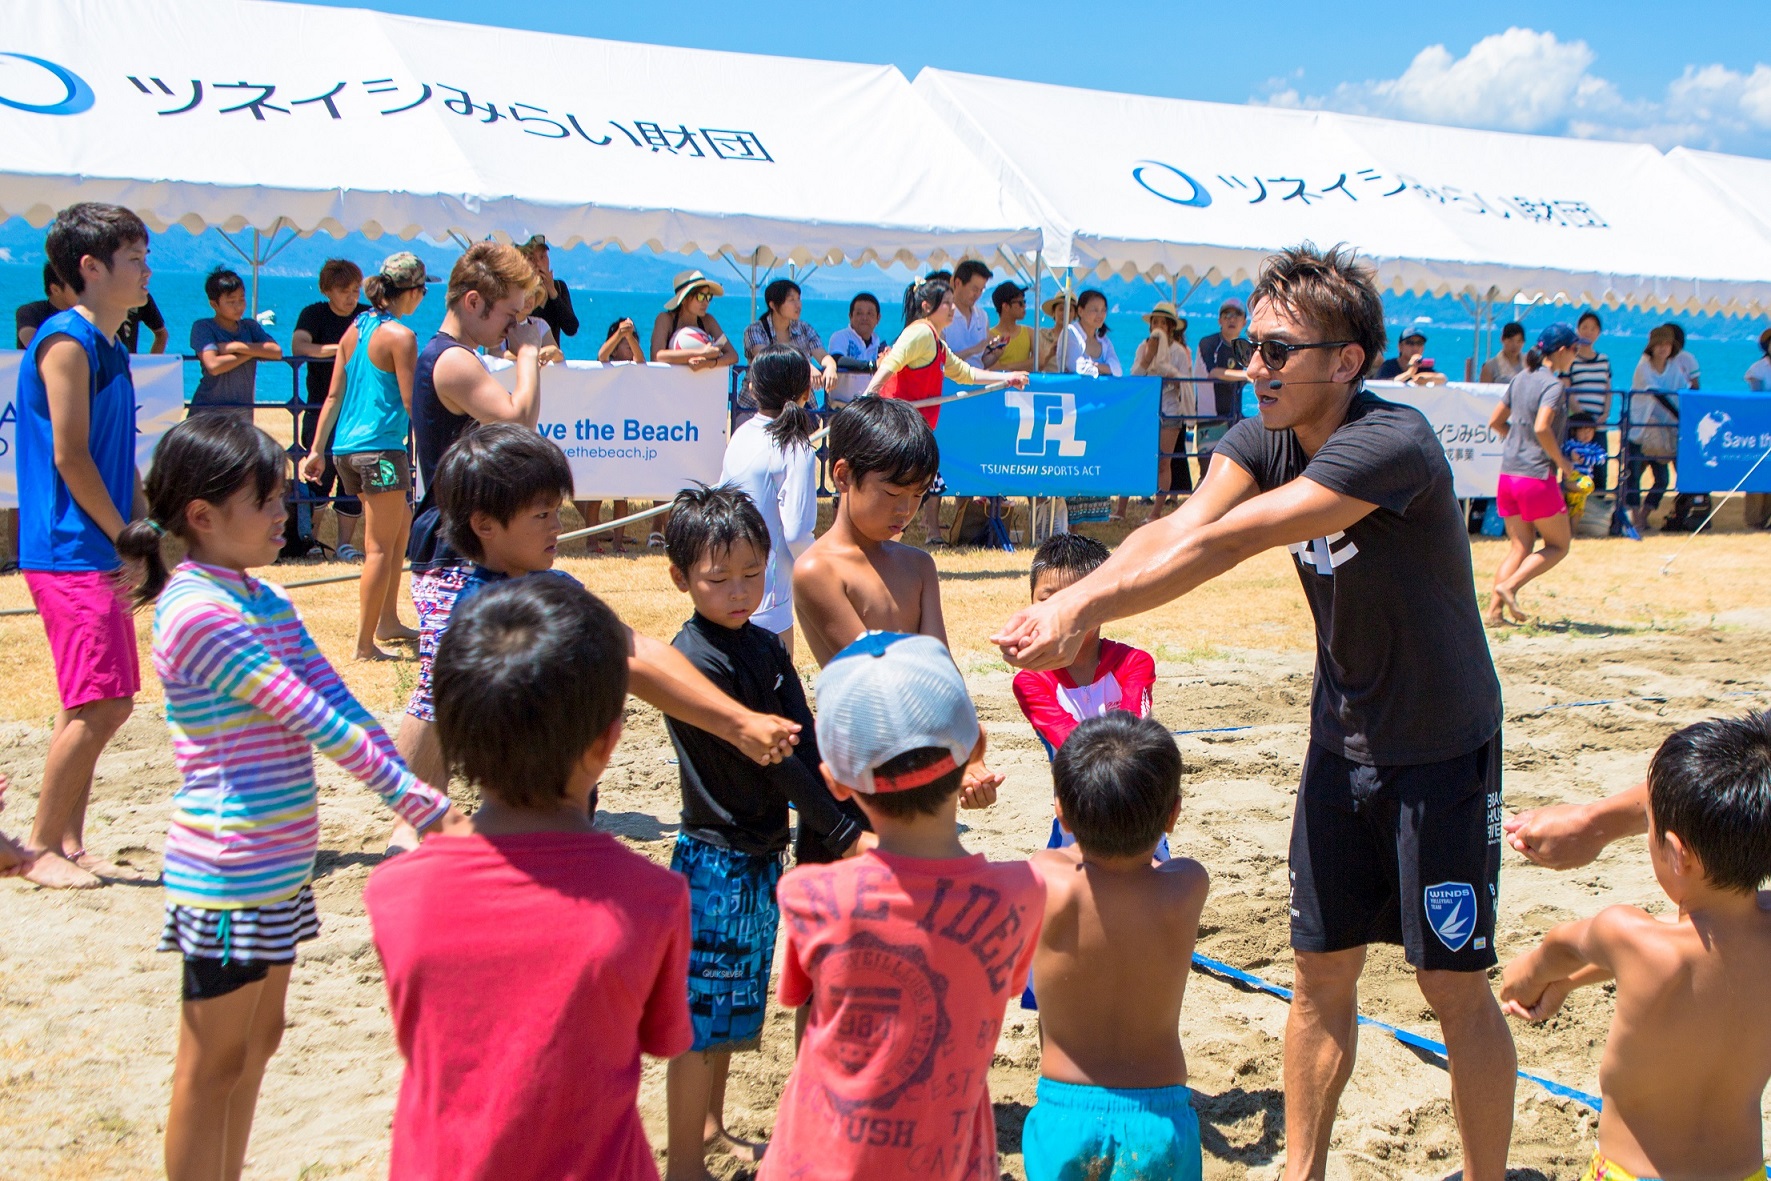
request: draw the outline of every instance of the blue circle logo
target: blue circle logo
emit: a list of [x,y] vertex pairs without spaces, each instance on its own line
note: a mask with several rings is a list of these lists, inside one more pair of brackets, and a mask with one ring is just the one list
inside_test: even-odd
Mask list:
[[[1192,177],[1169,164],[1151,160],[1142,160],[1132,169],[1132,177],[1141,186],[1153,194],[1173,204],[1197,208],[1205,208],[1211,206],[1212,198],[1207,189]],[[1147,170],[1162,170],[1155,178],[1169,189],[1178,187],[1172,182],[1176,179],[1186,186],[1187,195],[1181,196],[1158,185],[1146,176]]]
[[64,96],[58,101],[44,104],[28,103],[0,94],[0,106],[35,114],[52,115],[75,115],[90,109],[94,104],[94,93],[84,79],[65,67],[42,58],[20,53],[0,52],[0,57],[10,58],[32,64],[47,72],[66,89]]

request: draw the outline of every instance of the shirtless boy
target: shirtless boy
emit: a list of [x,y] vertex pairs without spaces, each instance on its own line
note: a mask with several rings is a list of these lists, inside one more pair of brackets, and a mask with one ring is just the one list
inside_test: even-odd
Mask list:
[[[906,402],[864,395],[833,417],[829,439],[832,478],[840,495],[832,527],[796,560],[794,567],[794,597],[800,624],[819,666],[869,630],[929,635],[947,644],[935,561],[924,551],[897,541],[934,479],[940,459],[937,443],[923,416]],[[994,802],[1002,776],[988,770],[980,759],[967,766],[962,807],[983,808]]]
[[1178,1033],[1180,1012],[1209,879],[1203,866],[1183,857],[1152,864],[1158,843],[1175,825],[1180,809],[1181,757],[1169,732],[1156,721],[1117,711],[1081,722],[1059,750],[1053,763],[1058,817],[1075,836],[1075,845],[1038,852],[1031,861],[1047,885],[1045,918],[1032,969],[1040,1002],[1042,1054],[1037,1096],[1022,1135],[1028,1181],[1077,1176],[1198,1181],[1202,1165],[1198,1124],[1190,1104],[1185,1059]]
[[1757,712],[1740,719],[1713,719],[1669,736],[1652,760],[1648,786],[1648,847],[1657,880],[1679,911],[1669,922],[1630,906],[1611,906],[1592,918],[1552,928],[1541,946],[1507,965],[1501,995],[1507,1014],[1535,1022],[1551,1017],[1574,986],[1616,980],[1616,1006],[1601,1067],[1602,1110],[1597,1147],[1585,1181],[1627,1181],[1651,1177],[1698,1181],[1750,1181],[1763,1176],[1761,1104],[1771,1069],[1771,1013],[1764,1004],[1764,982],[1771,973],[1771,893],[1759,892],[1771,868],[1771,713]]

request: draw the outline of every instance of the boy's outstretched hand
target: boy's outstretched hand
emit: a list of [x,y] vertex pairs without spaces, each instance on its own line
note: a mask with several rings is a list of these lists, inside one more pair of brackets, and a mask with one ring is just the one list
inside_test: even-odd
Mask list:
[[1544,1021],[1556,1013],[1575,986],[1575,982],[1568,977],[1543,981],[1534,980],[1532,971],[1523,966],[1531,957],[1527,955],[1513,960],[1504,971],[1500,996],[1502,1012],[1508,1016],[1534,1023]]
[[964,770],[959,801],[961,809],[979,809],[991,806],[996,801],[998,789],[1004,780],[1004,776],[991,770],[985,765],[986,733],[980,725],[979,737]]
[[745,756],[762,765],[777,764],[792,756],[801,728],[799,724],[780,716],[749,712],[739,725],[735,743]]

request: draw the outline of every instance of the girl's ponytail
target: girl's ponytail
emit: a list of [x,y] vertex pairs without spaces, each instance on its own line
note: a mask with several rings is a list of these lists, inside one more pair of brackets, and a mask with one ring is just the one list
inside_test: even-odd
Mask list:
[[392,287],[391,281],[383,274],[377,273],[367,277],[363,282],[363,297],[377,311],[386,311],[393,298],[401,292]]
[[771,440],[784,450],[796,445],[810,446],[810,437],[815,428],[814,418],[801,402],[810,393],[810,368],[805,356],[789,346],[778,344],[764,349],[753,359],[750,370],[750,380],[759,408],[775,418],[765,429]]
[[139,608],[155,601],[168,581],[169,573],[162,550],[165,528],[155,517],[151,516],[127,523],[116,539],[116,550],[128,568],[140,572],[132,593],[135,606]]
[[1528,371],[1536,372],[1543,366],[1544,355],[1538,348],[1532,348],[1525,353],[1525,363]]
[[251,423],[229,415],[205,414],[178,422],[159,441],[143,488],[149,505],[148,517],[129,523],[116,539],[117,554],[142,572],[133,594],[137,607],[153,602],[165,587],[169,574],[161,548],[166,535],[173,533],[189,543],[186,510],[193,501],[201,500],[217,507],[244,488],[251,487],[261,504],[282,492],[288,459],[277,443]]

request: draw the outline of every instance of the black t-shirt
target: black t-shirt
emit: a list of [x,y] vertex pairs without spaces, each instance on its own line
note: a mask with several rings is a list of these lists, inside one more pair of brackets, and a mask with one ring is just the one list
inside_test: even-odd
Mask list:
[[788,841],[788,803],[794,803],[801,823],[815,833],[831,853],[840,855],[862,830],[858,809],[837,803],[820,775],[813,720],[799,676],[778,637],[753,623],[731,630],[696,615],[688,620],[672,644],[722,692],[753,711],[785,717],[803,726],[794,756],[768,767],[759,765],[733,745],[705,731],[667,717],[666,726],[678,755],[682,797],[682,832],[704,842],[751,854],[766,855],[784,851]]
[[1268,431],[1257,417],[1243,420],[1228,431],[1215,450],[1250,472],[1263,493],[1302,476],[1333,491],[1379,506],[1347,531],[1291,547],[1317,628],[1318,650],[1312,698],[1311,741],[1356,763],[1381,766],[1419,765],[1460,756],[1486,743],[1502,723],[1500,690],[1476,600],[1467,526],[1454,492],[1451,470],[1437,436],[1420,411],[1361,392],[1351,401],[1346,418],[1315,455],[1307,457],[1292,430]]
[[27,328],[33,332],[58,311],[48,299],[41,299],[18,306],[15,312],[15,334],[13,340],[7,347],[15,348],[19,346],[19,337]]
[[153,334],[165,329],[164,318],[150,294],[146,303],[137,308],[131,309],[117,334],[129,352],[133,353],[137,350],[140,328],[145,325]]
[[1399,357],[1392,357],[1384,360],[1375,375],[1376,380],[1394,380],[1403,372],[1404,366]]
[[538,309],[536,315],[547,323],[553,331],[556,341],[563,342],[566,337],[576,335],[580,327],[580,322],[574,310],[569,292],[564,283],[555,280],[555,290],[545,304]]
[[[369,305],[359,302],[349,315],[341,316],[334,312],[328,300],[306,305],[301,311],[295,326],[295,331],[306,331],[316,345],[338,344],[358,315],[370,309]],[[333,360],[309,358],[304,366],[308,401],[315,404],[323,403],[329,391],[334,368]]]
[[[1245,369],[1253,354],[1253,343],[1242,337],[1226,341],[1220,333],[1213,333],[1200,340],[1199,353],[1203,365],[1208,371],[1215,368]],[[1245,386],[1242,382],[1214,381],[1212,385],[1216,406],[1200,404],[1199,413],[1233,419],[1241,419],[1242,396]]]

